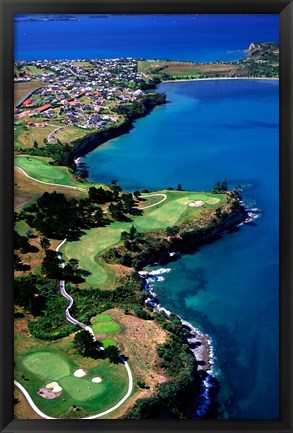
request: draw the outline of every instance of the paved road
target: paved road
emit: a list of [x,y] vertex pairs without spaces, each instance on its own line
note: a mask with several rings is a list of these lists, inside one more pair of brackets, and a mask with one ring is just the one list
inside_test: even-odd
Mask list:
[[[74,189],[77,190],[86,191],[86,189],[84,188],[77,187],[61,184],[52,183],[41,181],[28,175],[23,169],[16,165],[17,168],[28,178],[32,180],[42,184],[56,186]],[[150,194],[147,196],[141,196],[144,197],[161,196],[164,198],[158,202],[148,206],[138,208],[136,209],[142,210],[150,208],[158,205],[165,201],[167,199],[167,195],[162,193],[153,193],[155,194]]]
[[[59,127],[58,127],[52,131],[50,133],[48,136],[48,142],[52,142],[56,141],[56,138],[54,136],[55,133],[60,130],[64,128],[63,126]],[[48,124],[50,126],[54,126],[56,125]]]
[[140,210],[142,210],[150,208],[156,206],[161,203],[165,201],[167,199],[167,195],[162,193],[157,193],[153,194],[149,194],[148,196],[141,196],[144,197],[161,196],[164,198],[158,202],[148,206],[137,208]]
[[[73,298],[66,292],[65,284],[65,280],[60,280],[60,291],[63,297],[65,297],[69,302],[69,303],[65,311],[65,315],[67,320],[71,323],[75,325],[79,326],[84,329],[89,327],[86,326],[88,325],[83,324],[72,317],[69,311],[72,306],[74,302]],[[55,251],[58,259],[60,262],[63,269],[65,266],[65,264],[61,257],[60,253],[59,252],[59,248],[65,243],[67,239],[65,238],[57,247]]]

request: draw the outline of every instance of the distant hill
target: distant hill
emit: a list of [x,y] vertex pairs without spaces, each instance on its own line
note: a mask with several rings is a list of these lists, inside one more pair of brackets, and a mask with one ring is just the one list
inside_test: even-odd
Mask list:
[[230,77],[250,77],[275,78],[279,78],[279,45],[275,42],[258,43],[252,42],[244,53],[243,60],[229,62],[227,61],[205,63],[162,60],[138,60],[138,71],[151,78],[156,78],[162,80],[188,79],[205,78]]

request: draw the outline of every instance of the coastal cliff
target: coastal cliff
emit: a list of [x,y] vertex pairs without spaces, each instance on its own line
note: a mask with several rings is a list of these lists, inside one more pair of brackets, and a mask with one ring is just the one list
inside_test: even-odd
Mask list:
[[74,148],[74,154],[76,158],[87,155],[86,154],[107,141],[129,132],[133,127],[133,122],[137,119],[145,116],[151,112],[155,107],[166,103],[166,95],[163,93],[147,93],[138,103],[134,104],[130,107],[118,107],[117,112],[125,116],[125,121],[120,125],[111,127],[107,129],[90,134],[84,138],[73,142]]
[[74,153],[76,158],[84,156],[88,153],[107,141],[129,132],[133,126],[133,120],[126,120],[123,124],[117,127],[112,127],[106,130],[101,131],[89,134],[89,135],[75,143]]
[[102,254],[103,260],[109,263],[117,263],[134,268],[139,271],[147,265],[151,265],[155,262],[165,264],[172,260],[170,253],[175,251],[179,253],[186,253],[194,251],[202,245],[215,241],[223,235],[226,231],[234,230],[237,225],[245,221],[249,216],[244,206],[239,203],[238,199],[233,198],[231,203],[227,204],[223,213],[217,216],[215,212],[200,221],[196,220],[183,223],[176,227],[176,234],[167,237],[165,230],[158,230],[147,232],[147,242],[144,242],[134,251],[128,249],[123,245],[111,248]]

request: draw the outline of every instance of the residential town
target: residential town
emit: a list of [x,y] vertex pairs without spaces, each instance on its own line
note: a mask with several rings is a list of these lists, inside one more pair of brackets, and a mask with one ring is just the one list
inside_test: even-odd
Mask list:
[[44,144],[56,141],[62,129],[69,127],[74,127],[78,139],[78,129],[92,130],[96,131],[123,123],[124,116],[116,113],[118,105],[129,105],[136,101],[144,95],[144,91],[140,89],[140,85],[146,81],[142,73],[137,73],[137,61],[131,58],[116,59],[81,60],[71,61],[64,60],[20,61],[16,62],[14,76],[15,86],[22,86],[24,95],[16,101],[15,110],[15,132],[20,128],[37,128],[51,127],[52,131],[43,140]]

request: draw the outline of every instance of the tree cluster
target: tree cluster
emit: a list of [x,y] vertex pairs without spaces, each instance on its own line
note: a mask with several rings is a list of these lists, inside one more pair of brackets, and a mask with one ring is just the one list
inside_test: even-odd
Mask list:
[[110,362],[114,363],[118,363],[120,360],[120,353],[118,348],[114,345],[110,345],[105,348],[101,343],[95,340],[93,336],[89,331],[85,330],[81,330],[75,335],[74,340],[74,346],[79,354],[85,357],[89,357],[95,359],[106,359],[108,358]]
[[18,218],[25,220],[30,227],[34,227],[46,237],[56,239],[61,239],[67,237],[75,237],[79,235],[81,230],[104,225],[103,213],[100,207],[93,203],[90,198],[85,198],[78,200],[75,199],[67,200],[64,194],[58,193],[54,191],[53,193],[46,192],[38,199],[36,203],[26,208],[19,214]]
[[213,188],[211,192],[215,194],[226,193],[228,190],[228,184],[227,179],[225,179],[221,181],[218,179],[217,179]]

